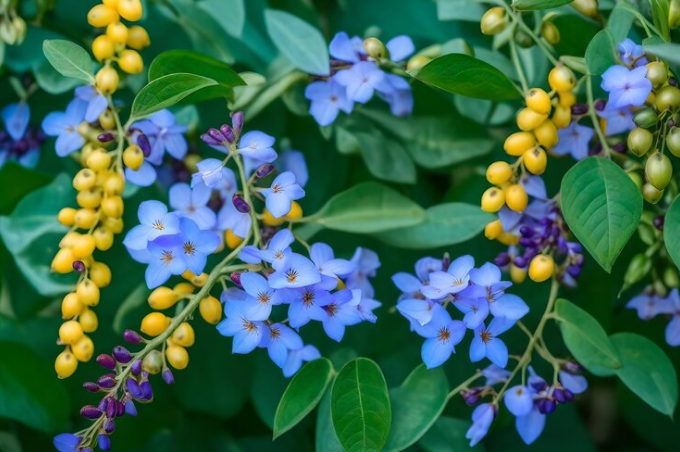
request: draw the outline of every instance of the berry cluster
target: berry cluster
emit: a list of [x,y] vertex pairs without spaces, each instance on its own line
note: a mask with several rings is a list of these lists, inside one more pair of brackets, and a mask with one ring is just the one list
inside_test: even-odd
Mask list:
[[0,2],[0,40],[8,45],[21,45],[25,38],[27,30],[26,21],[19,15],[17,2],[5,1]]
[[0,169],[7,161],[15,161],[26,167],[36,167],[38,160],[40,146],[45,142],[45,136],[41,129],[36,129],[29,127],[30,115],[30,107],[25,101],[20,103],[10,104],[4,107],[0,113],[5,126],[5,130],[0,132]]

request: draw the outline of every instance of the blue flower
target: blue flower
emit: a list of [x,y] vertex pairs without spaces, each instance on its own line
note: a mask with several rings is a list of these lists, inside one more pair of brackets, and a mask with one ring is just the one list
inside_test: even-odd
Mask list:
[[646,291],[631,299],[626,305],[627,308],[637,310],[638,317],[642,320],[648,320],[660,314],[670,314],[674,312],[674,307],[670,298],[664,298],[652,293]]
[[415,298],[406,298],[400,300],[397,304],[396,308],[404,317],[408,319],[411,324],[411,330],[416,329],[420,326],[426,325],[431,321],[436,303],[429,299]]
[[385,74],[376,64],[366,61],[362,61],[353,65],[350,69],[342,70],[336,73],[333,78],[335,81],[346,88],[347,98],[353,102],[366,103],[371,99],[376,89],[383,87],[385,82]]
[[79,149],[85,144],[85,140],[78,131],[78,127],[84,120],[88,104],[80,99],[74,99],[69,103],[65,112],[54,112],[47,115],[43,121],[42,126],[44,131],[48,136],[57,137],[55,146],[55,150],[58,156],[62,157],[66,156]]
[[18,141],[22,139],[26,133],[30,118],[30,108],[28,104],[24,102],[6,105],[2,110],[2,117],[8,134],[14,141]]
[[87,107],[84,119],[89,123],[93,123],[98,120],[99,116],[107,109],[108,102],[105,96],[98,92],[96,88],[91,85],[86,85],[75,88],[75,97],[83,101],[87,102]]
[[224,175],[224,171],[225,169],[221,160],[212,158],[208,158],[197,163],[198,172],[192,174],[191,188],[192,188],[199,184],[203,184],[209,188],[214,189],[219,187],[222,182]]
[[179,238],[181,245],[181,250],[185,267],[195,274],[201,274],[203,271],[207,262],[207,256],[215,252],[220,244],[220,239],[214,232],[200,229],[194,221],[186,217],[180,219],[180,231]]
[[288,311],[288,315],[290,326],[297,329],[307,324],[311,320],[322,321],[326,315],[322,307],[329,305],[332,301],[332,296],[328,290],[321,284],[315,284],[300,288],[291,290],[285,295],[290,301],[290,305]]
[[423,361],[428,369],[438,367],[448,360],[451,354],[455,352],[454,346],[461,342],[465,334],[466,328],[462,321],[452,320],[448,312],[440,305],[437,304],[433,306],[433,314],[431,320],[425,325],[417,329],[418,334],[428,339],[422,344],[421,355]]
[[216,214],[207,205],[211,196],[211,190],[203,184],[196,185],[193,189],[186,183],[176,183],[169,189],[169,201],[170,205],[175,211],[180,216],[192,219],[201,229],[210,230],[216,225]]
[[345,87],[336,82],[333,78],[326,81],[315,81],[308,85],[305,90],[305,97],[311,101],[310,110],[309,112],[319,125],[323,126],[327,126],[334,122],[341,110],[348,114],[352,112],[353,108],[353,101],[348,99]]
[[267,327],[262,321],[268,318],[263,316],[255,318],[249,317],[250,306],[242,301],[232,301],[228,300],[224,306],[224,312],[226,316],[217,326],[218,332],[223,335],[229,337],[233,336],[232,353],[239,354],[246,354],[251,352],[261,343],[263,335]]
[[428,285],[422,285],[421,292],[427,297],[433,299],[441,299],[450,294],[455,294],[462,291],[468,287],[470,278],[469,273],[474,266],[474,260],[472,256],[467,255],[458,258],[451,263],[447,271],[438,271],[430,274],[430,280]]
[[403,272],[393,275],[392,280],[395,285],[403,292],[399,299],[423,298],[420,290],[422,286],[429,284],[430,273],[442,270],[442,263],[441,259],[437,259],[430,257],[426,257],[418,260],[415,265],[416,276]]
[[386,43],[386,47],[388,50],[390,55],[390,59],[394,62],[399,62],[403,61],[408,57],[415,52],[415,47],[412,40],[409,36],[404,35],[400,35],[391,39]]
[[569,391],[574,394],[580,394],[586,391],[588,387],[588,383],[586,378],[584,376],[572,373],[565,370],[560,370],[559,375],[559,380],[563,387]]
[[559,142],[552,150],[553,153],[560,156],[570,154],[574,159],[579,160],[586,158],[588,155],[589,146],[594,134],[594,129],[590,127],[580,125],[576,122],[573,122],[566,128],[558,130]]
[[354,265],[354,270],[346,277],[345,284],[348,289],[356,289],[361,290],[363,296],[370,298],[375,297],[375,291],[369,279],[376,275],[376,271],[381,265],[378,255],[373,251],[362,247],[358,247],[350,262]]
[[501,317],[496,317],[490,322],[488,329],[482,324],[477,327],[474,331],[475,334],[470,347],[470,361],[477,362],[486,357],[494,364],[504,369],[508,360],[508,350],[506,345],[497,336],[508,330],[515,322]]
[[403,117],[409,116],[413,110],[414,102],[413,96],[410,84],[402,77],[392,74],[385,74],[385,82],[377,88],[382,97],[389,103],[392,114],[396,116]]
[[272,147],[275,142],[275,138],[260,131],[249,131],[240,138],[239,145],[239,151],[243,156],[263,162],[270,163],[277,159],[277,153]]
[[274,269],[281,268],[285,260],[292,252],[290,246],[295,240],[292,232],[288,229],[282,229],[273,236],[267,245],[265,249],[261,250],[254,246],[246,246],[241,252],[239,256],[241,260],[248,263],[257,264],[263,260],[271,264]]
[[380,308],[383,304],[378,301],[371,298],[363,297],[361,291],[357,290],[353,290],[354,297],[360,297],[360,301],[357,307],[357,311],[359,316],[361,320],[373,323],[377,322],[377,316],[372,312],[376,309]]
[[511,375],[510,371],[503,369],[499,367],[494,364],[491,364],[484,369],[483,369],[481,373],[486,378],[485,386],[492,386],[497,384],[506,382]]
[[497,410],[496,406],[489,403],[479,405],[473,412],[472,417],[473,424],[466,433],[466,438],[470,440],[470,447],[474,446],[482,440],[486,436],[491,425],[496,415]]
[[636,127],[636,126],[633,120],[633,115],[629,107],[619,109],[613,108],[608,104],[604,110],[596,112],[600,117],[606,119],[606,135],[611,136],[630,131]]
[[135,185],[143,187],[149,186],[155,182],[157,177],[157,173],[155,168],[148,160],[144,160],[142,164],[138,170],[133,170],[127,166],[125,169],[125,175],[126,181],[130,182]]
[[540,412],[536,404],[534,404],[533,408],[527,415],[518,417],[516,419],[516,428],[523,441],[528,445],[533,443],[541,434],[545,426],[546,415]]
[[362,321],[357,309],[360,302],[360,293],[345,289],[333,293],[331,298],[322,306],[324,314],[322,317],[322,322],[324,330],[329,337],[337,342],[341,341],[345,332],[345,327],[357,324]]
[[39,146],[45,141],[42,132],[37,132],[28,128],[30,117],[30,108],[27,103],[21,102],[7,105],[3,108],[1,113],[3,121],[5,125],[6,132],[0,132],[0,167],[2,167],[7,160],[14,160],[23,166],[31,168],[37,166],[39,155]]
[[182,243],[178,234],[175,235],[161,236],[148,244],[149,257],[148,266],[145,273],[145,277],[147,285],[150,289],[156,288],[164,283],[173,275],[181,275],[187,268],[183,258]]
[[669,308],[667,308],[673,315],[665,330],[665,337],[666,341],[669,345],[674,347],[680,345],[680,296],[677,289],[673,289],[668,296],[668,300]]
[[623,108],[631,106],[639,107],[643,105],[651,92],[652,88],[652,84],[650,80],[646,78],[647,71],[647,67],[638,67],[631,70],[624,66],[619,65],[615,65],[606,70],[602,75],[602,81],[601,86],[605,91],[609,92],[609,103],[612,108]]
[[244,239],[247,237],[252,225],[252,219],[249,213],[243,213],[238,211],[233,204],[231,199],[227,198],[224,204],[220,210],[217,217],[217,225],[220,230],[225,231],[229,229],[237,236]]
[[335,288],[337,285],[337,279],[347,276],[355,270],[356,265],[348,260],[335,258],[333,249],[328,245],[324,243],[316,243],[311,246],[310,253],[310,257],[313,262],[324,279],[329,279],[328,284]]
[[303,256],[292,252],[284,261],[282,265],[269,277],[269,283],[271,287],[276,289],[289,288],[298,288],[318,283],[321,281],[321,276],[314,264],[310,260]]
[[508,389],[504,397],[504,401],[509,411],[516,417],[525,416],[531,412],[534,406],[533,391],[527,387],[522,385],[518,385]]
[[135,250],[141,250],[146,249],[149,241],[154,241],[158,236],[177,234],[179,231],[179,217],[173,213],[169,213],[166,205],[159,201],[151,200],[142,202],[138,209],[138,217],[140,224],[131,229],[127,234],[123,242],[128,249]]
[[270,326],[265,326],[265,331],[263,334],[260,346],[267,348],[269,356],[276,365],[282,368],[286,365],[287,359],[290,351],[299,350],[303,348],[303,342],[299,335],[292,329],[280,323],[277,323]]
[[188,149],[187,142],[183,134],[187,132],[187,127],[176,123],[175,116],[168,110],[161,110],[149,116],[148,119],[134,123],[131,127],[133,129],[138,129],[146,135],[150,140],[152,149],[149,157],[146,159],[155,165],[161,165],[164,153],[166,152],[176,159],[181,160],[185,157]]
[[624,41],[619,44],[618,48],[620,56],[622,60],[626,65],[630,65],[634,63],[635,66],[645,66],[648,62],[644,56],[644,50],[643,46],[637,44],[627,37]]
[[321,356],[317,348],[311,345],[307,345],[297,350],[291,350],[288,354],[285,365],[283,367],[283,373],[286,378],[290,377],[296,373],[301,367],[303,363],[320,358]]
[[296,183],[295,175],[291,172],[283,172],[276,177],[272,183],[271,187],[261,191],[265,198],[266,209],[271,213],[274,218],[279,218],[284,216],[290,212],[292,200],[293,201],[304,197],[305,193],[301,186]]
[[300,186],[304,188],[308,181],[309,177],[308,169],[304,155],[302,152],[294,150],[286,150],[274,164],[277,169],[282,172],[289,171],[295,175],[296,181]]
[[260,319],[261,318],[268,319],[272,310],[272,306],[281,304],[283,301],[281,293],[270,287],[266,279],[258,273],[252,272],[248,272],[241,275],[241,284],[248,296],[245,301],[250,305],[247,311],[248,318]]
[[352,63],[359,62],[366,53],[363,44],[363,40],[357,36],[350,38],[346,32],[339,32],[334,37],[329,45],[330,55],[337,60]]
[[53,443],[58,452],[78,452],[78,445],[80,444],[81,438],[75,435],[67,433],[63,433],[58,435],[53,438]]

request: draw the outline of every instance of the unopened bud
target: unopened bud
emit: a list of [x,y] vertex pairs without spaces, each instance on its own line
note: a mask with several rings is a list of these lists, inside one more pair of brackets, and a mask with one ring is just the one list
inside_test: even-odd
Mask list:
[[124,364],[129,362],[132,358],[132,356],[128,350],[121,346],[116,346],[113,350],[113,357],[119,362]]
[[499,33],[504,30],[507,25],[506,13],[504,8],[500,6],[494,7],[488,10],[483,16],[480,23],[482,33],[488,35],[494,35]]
[[234,284],[240,288],[242,288],[241,281],[241,273],[239,272],[233,272],[232,274],[231,272],[230,278]]
[[252,210],[251,209],[250,205],[239,195],[238,194],[234,194],[232,198],[232,199],[234,206],[239,212],[244,213],[248,213]]
[[170,369],[165,369],[162,373],[162,377],[166,384],[174,384],[175,380],[174,381],[174,376]]
[[85,405],[87,406],[82,407],[80,411],[81,416],[82,416],[87,419],[92,420],[98,419],[103,413],[101,410],[94,406],[90,405]]
[[125,330],[124,334],[124,338],[128,343],[135,344],[142,342],[143,338],[137,332],[127,329],[129,330]]
[[220,130],[227,142],[232,143],[234,142],[235,138],[234,131],[229,125],[225,124],[220,127]]
[[116,138],[115,137],[112,133],[104,133],[99,135],[98,134],[97,140],[102,143],[107,143],[112,141]]
[[379,61],[388,58],[388,51],[382,41],[374,37],[369,37],[364,40],[363,46],[367,54],[374,59]]
[[144,157],[149,157],[151,153],[151,146],[148,138],[144,133],[140,133],[137,138],[137,145],[139,146],[143,153]]
[[105,354],[100,354],[96,359],[97,363],[98,363],[102,366],[110,370],[114,370],[116,366],[116,362],[114,358],[112,356]]
[[240,136],[243,127],[244,121],[244,114],[241,110],[236,112],[231,113],[232,124],[233,130],[236,136]]
[[263,178],[270,174],[270,173],[274,171],[275,167],[272,165],[267,163],[260,166],[256,171],[256,176],[259,178]]

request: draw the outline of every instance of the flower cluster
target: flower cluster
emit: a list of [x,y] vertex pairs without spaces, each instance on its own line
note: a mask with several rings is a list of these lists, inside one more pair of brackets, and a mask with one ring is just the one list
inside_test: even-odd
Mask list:
[[30,107],[25,101],[20,103],[10,104],[4,107],[0,113],[5,126],[5,130],[0,132],[0,169],[7,161],[15,161],[23,166],[31,168],[36,166],[39,158],[39,148],[45,142],[45,137],[42,130],[29,127],[30,115]]
[[[502,281],[501,269],[490,263],[486,263],[479,268],[474,268],[474,259],[468,255],[450,262],[447,256],[443,260],[430,257],[423,258],[416,263],[416,276],[405,273],[398,273],[393,276],[394,283],[402,292],[396,309],[410,322],[412,331],[425,338],[421,352],[422,358],[428,369],[444,364],[455,351],[454,346],[460,343],[468,329],[472,330],[474,335],[469,353],[471,362],[478,362],[485,358],[503,369],[508,362],[508,349],[498,336],[508,330],[530,310],[522,299],[514,295],[504,293],[513,283]],[[447,308],[450,304],[464,315],[462,320],[453,320]],[[489,314],[494,318],[486,325]]]
[[334,122],[340,111],[350,114],[355,103],[366,104],[376,93],[389,104],[392,112],[395,116],[409,116],[413,108],[413,98],[410,85],[404,78],[388,70],[402,68],[404,60],[416,50],[409,36],[397,36],[384,44],[376,38],[370,38],[363,40],[357,36],[351,37],[345,32],[339,32],[330,43],[331,67],[332,75],[326,79],[312,82],[306,89],[305,95],[311,102],[310,113],[320,125],[327,126]]
[[677,289],[672,290],[664,296],[656,292],[652,287],[648,287],[641,293],[630,300],[626,305],[627,308],[636,310],[639,318],[642,320],[649,320],[657,316],[663,315],[671,318],[665,330],[665,338],[667,343],[671,346],[675,347],[680,346],[680,296]]

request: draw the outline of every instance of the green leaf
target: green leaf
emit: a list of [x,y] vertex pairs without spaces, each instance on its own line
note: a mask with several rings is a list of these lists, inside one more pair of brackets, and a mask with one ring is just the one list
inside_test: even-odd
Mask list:
[[177,21],[181,28],[189,37],[195,49],[200,51],[229,64],[234,63],[235,59],[229,44],[229,40],[232,39],[224,30],[223,26],[216,20],[214,12],[209,12],[197,2],[183,0],[172,3],[178,10]]
[[0,342],[0,405],[0,416],[18,421],[32,428],[49,434],[58,432],[65,427],[68,419],[69,403],[64,387],[53,375],[53,371],[48,364],[31,350],[22,344],[10,342]]
[[2,195],[0,198],[0,214],[6,214],[10,213],[19,201],[25,196],[34,190],[47,184],[52,180],[52,176],[28,169],[15,162],[9,161],[4,164],[0,170],[0,192]]
[[321,358],[307,363],[293,378],[284,393],[278,406],[274,420],[273,437],[275,439],[294,427],[312,411],[321,400],[333,376],[333,367],[329,359]]
[[233,95],[233,87],[246,85],[245,81],[227,64],[205,55],[189,50],[171,50],[162,53],[153,60],[148,72],[149,82],[164,76],[179,73],[186,73],[204,77],[214,80],[218,84],[199,91],[184,99],[184,103],[196,103],[218,98],[229,98]]
[[643,45],[645,52],[667,61],[673,65],[680,66],[680,45],[676,43],[664,42],[658,39],[643,40]]
[[514,0],[513,7],[517,10],[523,11],[540,10],[550,9],[555,8],[571,3],[572,0]]
[[95,79],[92,73],[94,64],[87,51],[78,45],[69,41],[63,40],[45,40],[43,43],[43,51],[47,59],[54,68],[64,76],[79,79],[89,83],[94,83]]
[[484,443],[477,444],[474,448],[469,446],[469,440],[465,437],[468,429],[472,425],[470,421],[458,419],[446,416],[442,416],[437,421],[419,442],[418,445],[426,452],[462,452],[469,451],[484,452],[486,449]]
[[643,336],[630,333],[617,333],[610,337],[611,341],[617,349],[623,366],[616,373],[623,383],[650,406],[660,412],[669,416],[673,416],[678,398],[678,384],[676,371],[671,361],[658,345]]
[[412,371],[401,386],[390,391],[393,419],[392,425],[387,443],[383,450],[387,452],[397,452],[405,449],[419,440],[435,422],[443,411],[448,401],[449,385],[445,374],[441,367],[429,371],[422,363]]
[[155,112],[172,106],[191,94],[207,87],[214,86],[218,84],[215,80],[208,78],[188,73],[177,73],[163,76],[152,81],[141,90],[134,99],[132,107],[131,118],[137,119],[141,119]]
[[487,223],[493,221],[494,216],[482,211],[479,206],[463,203],[446,203],[434,206],[426,210],[426,216],[425,221],[417,225],[383,232],[377,235],[379,239],[392,246],[411,249],[424,249],[442,247],[464,242],[474,237],[484,230]]
[[600,376],[613,375],[613,371],[622,367],[619,355],[604,330],[595,318],[579,307],[565,299],[557,299],[555,311],[565,344],[576,360],[593,373]]
[[38,86],[49,94],[55,95],[62,94],[73,89],[82,83],[82,82],[74,78],[62,76],[51,64],[46,61],[44,61],[36,67],[33,72]]
[[310,219],[312,221],[330,229],[355,233],[375,233],[397,228],[417,225],[425,219],[425,211],[415,203],[389,187],[375,182],[365,182],[357,185],[331,198],[321,210]]
[[375,133],[355,132],[353,136],[355,138],[365,162],[370,172],[376,177],[383,180],[403,183],[414,184],[416,181],[416,167],[408,153],[400,143]]
[[670,32],[668,16],[670,7],[669,0],[649,0],[652,11],[653,22],[655,26],[660,33],[662,38],[666,41],[670,41]]
[[453,20],[473,22],[479,22],[486,10],[482,5],[468,0],[437,0],[437,13],[439,21],[448,21]]
[[317,415],[315,439],[315,452],[344,452],[344,449],[337,436],[334,429],[331,417],[331,394],[332,390],[328,389],[319,406]]
[[637,227],[641,218],[643,201],[639,189],[623,170],[610,160],[598,157],[591,157],[579,162],[567,172],[562,181],[562,208],[566,222],[579,240],[596,260],[607,272],[611,272],[612,267],[622,250]]
[[44,296],[57,296],[71,291],[75,282],[72,275],[60,275],[52,273],[50,269],[51,262],[58,249],[59,242],[68,229],[57,222],[57,214],[64,205],[70,205],[73,201],[74,195],[69,175],[60,174],[52,183],[25,196],[19,203],[11,215],[0,217],[0,236],[26,279],[37,292]]
[[448,54],[435,59],[419,70],[410,72],[413,77],[425,83],[451,93],[463,95],[470,97],[493,100],[509,100],[521,97],[521,92],[505,74],[491,65],[473,57],[462,54]]
[[600,75],[613,65],[617,64],[616,47],[618,44],[614,40],[609,30],[605,29],[598,32],[587,47],[585,55],[586,66],[590,75]]
[[319,30],[296,16],[283,11],[269,9],[265,11],[265,21],[269,35],[279,51],[299,69],[308,73],[316,75],[330,75],[330,64],[327,45],[323,36]]
[[386,445],[392,419],[389,395],[384,377],[380,369],[376,363],[366,358],[358,358],[345,365],[338,375],[332,389],[331,396],[331,416],[335,431],[346,452],[379,451]]
[[216,21],[227,33],[236,38],[241,38],[245,23],[245,0],[203,0],[197,5],[202,9],[209,13]]
[[664,225],[664,242],[669,254],[675,263],[676,267],[680,268],[680,197],[677,197],[673,202],[666,214]]

